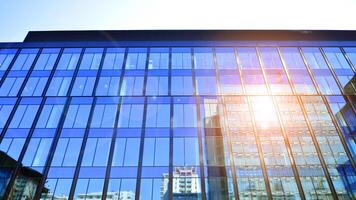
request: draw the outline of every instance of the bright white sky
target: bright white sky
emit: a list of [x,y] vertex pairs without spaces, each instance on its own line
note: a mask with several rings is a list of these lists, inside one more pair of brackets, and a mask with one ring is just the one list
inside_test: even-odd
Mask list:
[[356,30],[356,0],[58,0],[0,0],[0,42],[11,42],[22,41],[29,30],[103,30],[148,29],[295,29],[311,29]]

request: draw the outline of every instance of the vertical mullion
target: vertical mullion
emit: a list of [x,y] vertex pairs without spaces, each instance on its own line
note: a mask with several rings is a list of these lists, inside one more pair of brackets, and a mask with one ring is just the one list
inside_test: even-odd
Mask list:
[[[231,138],[229,127],[226,120],[228,115],[227,114],[226,108],[224,102],[224,96],[222,95],[220,78],[219,73],[218,65],[216,55],[216,51],[214,47],[213,49],[213,57],[216,75],[217,85],[218,94],[220,94],[218,97],[219,101],[217,102],[222,105],[221,106],[223,111],[224,119],[224,125],[226,129],[226,136],[227,140],[230,163],[231,172],[233,180],[233,187],[234,195],[235,199],[239,200],[238,189],[237,181],[236,172],[233,155],[232,152],[232,145],[231,141],[232,137]],[[226,178],[229,179],[229,177]]]
[[171,95],[172,82],[171,78],[172,74],[172,48],[169,48],[169,60],[168,87],[168,93],[170,100],[170,124],[169,143],[169,172],[168,191],[168,199],[172,199],[173,187],[173,154],[174,156],[173,147],[174,140],[173,135],[173,128],[174,106],[173,108],[174,103],[173,98]]
[[150,50],[150,48],[148,48],[146,55],[145,71],[143,89],[144,103],[143,118],[141,126],[141,137],[140,144],[139,159],[137,175],[136,190],[136,194],[135,199],[138,200],[140,199],[140,192],[142,173],[142,166],[144,149],[145,129],[146,120],[147,108],[147,102],[146,91],[147,83],[148,69]]
[[303,189],[300,179],[297,167],[296,168],[295,160],[293,155],[291,146],[283,125],[281,119],[281,117],[276,104],[275,99],[271,91],[264,67],[260,53],[258,48],[256,48],[256,51],[260,66],[268,92],[268,93],[272,99],[273,105],[275,107],[275,111],[277,115],[278,121],[280,127],[279,128],[282,134],[284,141],[284,145],[286,148],[290,162],[296,182],[301,199],[305,199],[305,195]]
[[196,75],[195,71],[196,69],[194,57],[194,48],[191,48],[191,53],[193,77],[193,83],[195,90],[195,97],[197,113],[197,118],[198,136],[199,154],[199,158],[201,178],[201,194],[202,200],[206,200],[206,194],[205,181],[205,177],[203,153],[202,134],[202,129],[200,111],[200,96],[198,96],[197,92]]
[[[118,129],[118,123],[120,114],[120,110],[122,101],[122,97],[119,97],[119,100],[115,118],[114,131],[113,129],[112,139],[111,141],[109,153],[106,172],[105,177],[103,189],[103,193],[102,198],[103,200],[106,199],[107,193],[110,177],[112,165],[113,158],[114,152]],[[125,67],[128,53],[128,48],[125,49],[124,57],[121,68],[120,80],[118,91],[119,96],[120,94],[125,71]]]
[[[101,62],[100,60],[99,68],[97,72],[94,85],[92,93],[92,96],[96,96],[95,93],[96,95],[96,90],[98,86],[99,80],[100,79],[103,66],[104,61],[106,56],[107,49],[105,47],[102,53]],[[84,90],[83,91],[84,93]]]

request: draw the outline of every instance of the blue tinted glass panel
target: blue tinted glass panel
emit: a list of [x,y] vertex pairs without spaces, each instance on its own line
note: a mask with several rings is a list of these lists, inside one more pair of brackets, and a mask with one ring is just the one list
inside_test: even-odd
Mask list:
[[127,69],[145,69],[147,54],[146,52],[147,50],[143,48],[139,48],[135,49],[129,49],[129,53],[128,53],[126,62],[125,67]]
[[68,92],[71,81],[72,81],[72,77],[53,77],[50,84],[46,94],[48,96],[66,96]]
[[90,111],[91,105],[70,105],[68,112],[66,116],[65,121],[63,127],[66,128],[85,128],[88,120]]
[[347,61],[344,55],[339,48],[323,48],[323,50],[330,64],[332,69],[336,75],[341,85],[342,89],[345,94],[356,94],[356,93],[355,73]]
[[119,48],[112,48],[108,49],[106,54],[105,57],[102,69],[121,69],[123,65],[124,57],[124,51],[126,50]]
[[168,49],[166,48],[151,48],[150,51],[149,58],[148,69],[168,69],[169,60],[169,56]]
[[119,117],[118,126],[119,128],[132,127],[137,127],[137,128],[142,126],[143,114],[143,105],[135,104],[129,105],[131,104],[122,104],[120,108],[120,113]]
[[146,91],[146,95],[154,95],[152,96],[161,95],[168,95],[168,77],[152,76],[148,76],[147,80]]
[[80,54],[81,49],[65,49],[63,53],[62,54],[57,67],[57,70],[74,70],[76,67],[79,60]]
[[322,94],[339,94],[341,93],[339,88],[328,67],[326,62],[318,48],[302,48],[302,50],[306,59],[306,61],[312,72],[315,80]]
[[149,104],[147,107],[146,123],[146,127],[169,127],[170,125],[170,105],[168,104]]
[[12,70],[29,70],[35,58],[38,51],[38,49],[22,49],[20,53],[16,59],[16,60],[11,69]]
[[6,105],[0,104],[0,129],[4,128],[5,125],[8,119],[13,108],[13,105]]
[[143,95],[143,88],[144,78],[142,77],[124,77],[124,79],[121,88],[121,93],[119,93],[123,96],[136,96]]
[[10,124],[9,128],[31,128],[31,126],[36,114],[39,107],[38,105],[19,105],[17,108],[15,115],[14,115]]
[[0,96],[17,96],[18,93],[25,78],[23,77],[17,77],[19,78],[13,77],[7,77],[3,83],[0,88]]
[[[281,48],[281,52],[282,58],[286,60],[286,64],[287,71],[289,74],[292,84],[294,87],[297,94],[315,94],[316,90],[310,77],[305,65],[298,60],[302,59],[299,50],[296,48]],[[289,61],[287,61],[289,59],[293,59]],[[287,55],[286,57],[284,56]]]
[[64,166],[68,167],[75,166],[77,165],[77,161],[82,142],[82,138],[60,138],[57,144],[57,145],[53,158],[51,165],[52,166],[58,166],[56,167]]
[[217,48],[215,49],[216,53],[216,57],[217,63],[219,69],[235,69],[237,68],[237,64],[234,49],[232,48]]
[[172,69],[192,69],[192,62],[191,49],[189,48],[173,48],[172,51]]
[[196,48],[195,47],[194,52],[195,68],[198,69],[215,69],[215,68],[213,60],[213,56],[212,49],[210,48]]
[[47,83],[48,79],[48,77],[30,77],[27,81],[27,82],[23,90],[21,95],[24,96],[42,96],[43,91]]
[[72,91],[71,92],[71,96],[92,96],[94,86],[96,78],[97,77],[77,77],[75,80]]
[[59,53],[59,49],[43,49],[41,54],[38,59],[34,68],[34,70],[52,70],[53,68]]
[[260,53],[263,65],[266,68],[283,68],[281,60],[279,56],[278,50],[275,48],[259,48]]
[[13,60],[14,57],[16,52],[16,49],[15,49],[11,51],[11,49],[7,50],[8,49],[0,49],[0,71],[3,71],[7,70],[10,65],[12,60]]
[[55,128],[58,126],[59,120],[63,110],[64,106],[65,105],[45,105],[41,111],[41,114],[39,118],[37,123],[36,128]]
[[86,50],[83,56],[80,66],[79,70],[97,70],[99,67],[101,61],[102,53],[102,49],[86,49]]
[[196,76],[196,90],[197,94],[202,95],[216,95],[217,91],[217,85],[215,76]]
[[120,77],[100,77],[96,91],[96,95],[99,96],[117,96],[119,93],[119,91]]
[[115,119],[117,111],[117,105],[96,105],[94,111],[93,118],[91,123],[91,127],[94,128],[114,128]]
[[196,110],[197,112],[196,105],[194,104],[176,104],[174,105],[173,116],[173,123],[174,127],[197,127],[197,115]]
[[172,76],[171,79],[171,94],[174,95],[192,95],[194,92],[193,84],[193,80],[191,76]]

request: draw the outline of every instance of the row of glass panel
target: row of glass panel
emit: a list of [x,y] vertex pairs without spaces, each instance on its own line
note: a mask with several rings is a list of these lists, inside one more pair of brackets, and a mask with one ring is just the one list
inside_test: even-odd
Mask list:
[[[22,49],[11,69],[7,71],[11,60],[15,54],[12,50],[1,50],[3,56],[0,69],[0,96],[65,96],[69,95],[74,96],[138,96],[147,95],[168,95],[170,90],[170,95],[212,95],[267,94],[269,89],[271,94],[317,94],[318,90],[322,94],[356,94],[355,72],[339,48],[324,48],[326,60],[319,48],[283,48],[259,48],[258,52],[253,48],[229,48],[216,48],[214,55],[211,48],[196,48],[193,59],[189,49],[172,48],[172,72],[166,67],[159,67],[168,63],[168,49],[151,49],[151,53],[147,54],[146,49],[128,49],[126,64],[123,64],[125,55],[124,49],[108,49],[103,60],[103,64],[100,69],[103,49],[64,49],[56,67],[56,60],[59,54],[60,49],[43,49],[34,66],[33,70],[30,70],[39,49]],[[356,48],[345,48],[351,62],[355,63]],[[183,60],[180,67],[175,67],[176,60]],[[147,57],[148,59],[148,73],[144,71]],[[215,70],[214,59],[216,62],[219,70]],[[186,63],[190,63],[189,67],[183,67]],[[196,70],[191,70],[193,62]],[[332,66],[332,71],[328,68],[328,63]],[[317,84],[318,89],[314,87],[313,81]],[[145,87],[145,76],[147,76],[147,83]],[[122,65],[126,70],[120,71]],[[304,59],[309,66],[304,65]],[[79,56],[84,51],[83,57]],[[309,73],[314,76],[310,78]],[[302,57],[300,52],[304,52]],[[238,54],[238,59],[234,56]],[[259,67],[261,62],[263,67]]]
[[[355,192],[352,184],[355,180],[355,175],[335,127],[322,98],[317,96],[285,97],[209,97],[200,99],[198,111],[195,98],[173,98],[173,114],[170,110],[171,102],[170,98],[148,98],[146,105],[144,98],[123,98],[119,109],[119,98],[97,98],[93,107],[93,98],[72,98],[62,125],[58,123],[66,104],[66,98],[47,98],[41,111],[39,111],[42,98],[22,98],[7,130],[3,131],[5,135],[0,148],[14,159],[18,158],[31,127],[35,128],[21,163],[39,172],[43,172],[55,134],[60,134],[51,162],[46,187],[50,189],[49,199],[53,194],[59,196],[68,196],[75,169],[77,165],[80,151],[84,148],[76,191],[76,195],[84,195],[86,190],[81,187],[85,183],[95,185],[97,179],[103,181],[110,151],[113,155],[110,179],[117,181],[128,179],[136,183],[137,170],[142,170],[141,186],[146,183],[153,188],[155,184],[166,185],[168,180],[163,177],[168,173],[169,159],[169,129],[171,116],[173,120],[173,166],[182,171],[176,173],[184,180],[192,177],[196,180],[201,177],[199,157],[199,140],[197,128],[200,124],[203,137],[201,141],[205,177],[212,178],[218,176],[216,184],[207,179],[206,193],[215,187],[220,188],[219,196],[226,193],[221,191],[226,189],[231,197],[232,186],[227,184],[226,180],[232,180],[231,167],[235,168],[240,197],[251,198],[256,195],[261,197],[266,196],[266,184],[269,184],[274,197],[290,197],[299,198],[296,176],[291,169],[293,159],[299,174],[305,195],[312,198],[331,198],[330,187],[334,187],[338,194],[346,198]],[[341,96],[331,96],[326,99],[340,121],[348,122],[344,128],[350,130],[354,125],[346,126],[356,119],[354,112]],[[6,121],[17,99],[11,98],[3,98],[1,107],[2,125]],[[353,156],[355,155],[354,138],[344,135]],[[333,185],[329,186],[320,161],[324,161]],[[142,159],[142,169],[139,166],[139,148],[144,148]],[[267,170],[269,182],[265,183],[262,174],[263,167]],[[90,122],[88,138],[85,142],[85,129]],[[143,144],[141,140],[141,127],[145,127]],[[116,138],[112,135],[114,127],[119,128]],[[96,189],[100,197],[103,184],[98,184],[101,188]],[[115,144],[112,151],[109,145],[115,138]],[[195,167],[185,171],[178,167]],[[40,115],[37,122],[34,121],[37,111]],[[64,129],[57,133],[56,129],[59,125]],[[142,120],[146,108],[146,123]],[[115,116],[118,116],[118,122],[115,127]],[[93,108],[92,118],[88,115]],[[230,165],[230,158],[232,158],[234,165]],[[92,190],[88,189],[90,195],[94,195]],[[67,184],[56,187],[63,182]],[[200,186],[195,190],[201,192]],[[198,113],[201,120],[198,124]],[[220,169],[218,174],[216,169]]]

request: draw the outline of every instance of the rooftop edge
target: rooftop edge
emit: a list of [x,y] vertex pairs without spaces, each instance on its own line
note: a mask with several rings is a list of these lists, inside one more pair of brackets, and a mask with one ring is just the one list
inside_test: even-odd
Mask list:
[[66,41],[70,42],[91,41],[174,41],[215,41],[213,40],[224,41],[234,40],[241,41],[248,41],[252,40],[257,41],[263,40],[280,41],[294,41],[298,40],[303,41],[330,41],[341,40],[356,41],[356,30],[116,30],[88,30],[86,31],[30,31],[27,35],[24,40],[25,43],[30,42],[57,42]]

